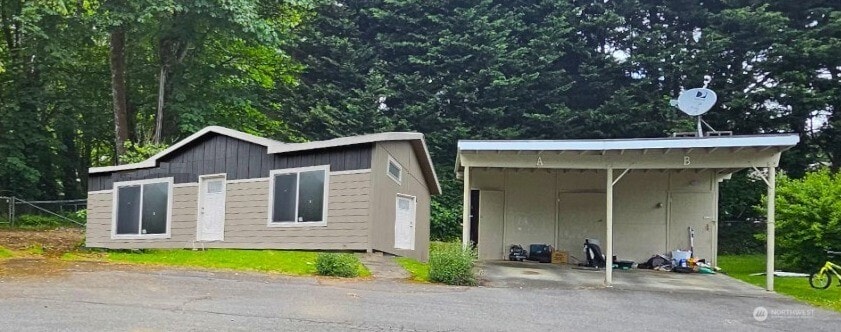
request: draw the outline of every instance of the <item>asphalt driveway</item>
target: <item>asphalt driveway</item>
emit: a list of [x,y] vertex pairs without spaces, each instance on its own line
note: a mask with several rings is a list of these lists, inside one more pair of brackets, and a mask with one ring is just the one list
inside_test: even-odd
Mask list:
[[[297,278],[254,274],[113,266],[91,268],[78,265],[64,273],[40,276],[0,276],[0,329],[20,331],[106,331],[217,330],[341,331],[346,330],[381,331],[551,331],[588,329],[599,330],[626,330],[630,328],[646,330],[749,330],[834,331],[841,320],[841,314],[812,308],[780,296],[761,293],[755,296],[712,294],[701,292],[658,292],[615,289],[570,289],[471,287],[451,287],[395,281],[349,281],[333,279]],[[761,322],[753,317],[757,307],[767,308],[768,318]]]

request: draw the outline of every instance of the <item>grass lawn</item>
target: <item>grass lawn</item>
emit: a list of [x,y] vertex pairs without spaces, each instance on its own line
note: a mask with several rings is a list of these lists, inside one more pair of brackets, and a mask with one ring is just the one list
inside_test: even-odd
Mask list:
[[115,262],[193,267],[228,269],[278,273],[292,275],[315,275],[315,262],[317,253],[300,251],[256,250],[212,249],[202,251],[180,250],[147,250],[139,252],[110,252],[106,254],[106,260]]
[[[175,266],[225,269],[277,273],[291,275],[316,275],[316,269],[315,264],[318,253],[302,251],[264,250],[214,249],[200,251],[173,249],[168,250],[160,249],[154,249],[135,252],[113,251],[90,255],[86,254],[68,253],[61,257],[65,260],[80,260],[93,259],[124,263]],[[363,265],[359,263],[359,277],[367,277],[371,275],[370,271]]]
[[[833,285],[829,288],[825,290],[814,289],[809,285],[808,278],[787,278],[775,277],[775,292],[791,296],[801,301],[821,307],[837,311],[841,311],[841,287],[836,286],[838,281],[833,278]],[[750,274],[765,271],[765,255],[723,255],[719,257],[719,266],[730,276],[764,288],[766,278],[764,275],[756,276],[750,276]]]
[[425,282],[429,282],[429,268],[427,263],[423,263],[413,259],[404,257],[399,257],[394,260],[400,265],[409,272],[412,276],[412,280],[416,281]]

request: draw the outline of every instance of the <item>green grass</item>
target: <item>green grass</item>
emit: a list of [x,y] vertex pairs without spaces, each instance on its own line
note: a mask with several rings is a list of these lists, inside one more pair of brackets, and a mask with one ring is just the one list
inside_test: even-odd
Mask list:
[[12,251],[1,246],[0,247],[0,259],[12,257],[13,256],[13,252]]
[[[148,250],[137,252],[111,252],[106,255],[107,260],[113,262],[190,267],[212,268],[268,272],[292,275],[315,275],[315,262],[317,253],[300,251],[212,249],[203,251],[181,250]],[[366,268],[366,273],[370,275]]]
[[408,271],[412,275],[411,279],[415,281],[425,282],[429,282],[429,269],[428,264],[420,262],[416,260],[409,258],[403,257],[399,257],[395,259],[398,264]]
[[[817,306],[837,311],[841,311],[841,287],[836,287],[838,281],[833,278],[833,285],[829,288],[825,290],[814,289],[809,285],[808,278],[786,278],[776,277],[774,283],[776,292],[794,297],[796,299]],[[766,255],[724,255],[719,257],[719,266],[730,276],[761,287],[765,287],[765,282],[766,278],[764,275],[756,276],[750,276],[751,273],[765,272]]]
[[40,244],[34,244],[27,247],[26,252],[33,255],[43,255],[44,253],[44,249],[42,245]]
[[371,273],[364,264],[360,263],[358,266],[358,277],[365,278],[371,277],[372,275]]

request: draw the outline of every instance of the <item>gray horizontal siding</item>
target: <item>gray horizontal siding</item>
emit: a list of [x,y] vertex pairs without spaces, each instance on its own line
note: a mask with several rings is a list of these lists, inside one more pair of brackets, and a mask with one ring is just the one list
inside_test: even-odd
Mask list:
[[[333,250],[364,250],[368,248],[368,242],[371,201],[369,191],[371,179],[371,173],[330,175],[327,226],[301,227],[268,227],[268,202],[269,180],[246,182],[228,183],[226,187],[226,213],[224,242],[205,243],[203,247],[210,248]],[[196,211],[198,207],[196,186],[174,188],[171,230],[171,239],[111,239],[111,230],[113,198],[111,192],[89,193],[86,246],[118,249],[143,248],[191,248],[196,236],[197,218]]]
[[175,183],[197,183],[199,175],[226,173],[229,180],[261,178],[268,177],[271,170],[322,165],[330,165],[331,171],[340,171],[366,169],[371,168],[372,144],[365,144],[325,149],[268,155],[265,147],[222,135],[210,134],[163,158],[156,167],[143,169],[100,174],[90,174],[88,184],[88,191],[110,190],[115,182],[167,177],[173,177]]

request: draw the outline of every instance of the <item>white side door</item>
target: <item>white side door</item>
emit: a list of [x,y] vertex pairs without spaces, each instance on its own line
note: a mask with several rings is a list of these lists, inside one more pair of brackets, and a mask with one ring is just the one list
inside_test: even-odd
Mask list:
[[226,188],[225,182],[227,180],[223,174],[222,176],[216,176],[200,177],[199,184],[199,204],[197,234],[197,241],[223,241],[224,237],[225,210]]
[[411,196],[406,196],[398,195],[396,199],[395,241],[395,249],[401,249],[414,250],[415,244],[415,236],[416,198]]
[[667,250],[682,249],[690,249],[690,243],[689,226],[694,230],[694,257],[713,260],[713,238],[715,223],[715,202],[711,193],[686,193],[672,192],[670,196],[669,205],[670,211],[668,246]]
[[503,241],[504,194],[502,191],[494,191],[480,190],[479,199],[478,241],[477,242],[479,259],[484,260],[494,260],[507,258],[507,253],[508,249]]

